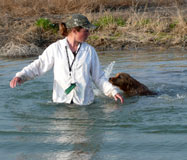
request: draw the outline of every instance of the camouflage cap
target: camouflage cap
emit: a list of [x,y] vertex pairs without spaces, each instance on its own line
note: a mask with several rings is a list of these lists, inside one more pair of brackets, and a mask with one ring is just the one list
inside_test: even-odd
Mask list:
[[96,29],[96,26],[90,23],[88,19],[84,15],[78,14],[73,14],[70,19],[66,22],[66,26],[67,28],[71,28],[78,27],[78,26],[82,27],[86,29]]

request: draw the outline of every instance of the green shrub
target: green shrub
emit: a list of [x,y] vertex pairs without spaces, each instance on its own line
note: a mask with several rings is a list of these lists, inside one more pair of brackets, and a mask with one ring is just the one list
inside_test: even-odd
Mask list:
[[169,24],[169,28],[172,29],[174,29],[178,23],[177,21],[174,22]]
[[99,36],[95,35],[90,35],[90,39],[93,40],[98,40],[99,38]]
[[120,18],[117,18],[111,15],[106,15],[108,16],[104,16],[98,19],[94,24],[98,27],[105,27],[109,25],[114,24],[118,26],[125,26],[126,23],[124,19],[123,21],[123,19],[119,17]]
[[45,18],[41,18],[37,20],[35,24],[36,24],[36,26],[44,30],[44,31],[51,30],[54,32],[57,32],[59,28],[58,29],[58,24],[51,23],[51,21],[49,19]]

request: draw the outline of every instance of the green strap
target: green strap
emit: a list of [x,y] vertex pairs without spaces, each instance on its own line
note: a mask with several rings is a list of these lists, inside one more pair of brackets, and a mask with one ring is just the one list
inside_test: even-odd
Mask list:
[[70,85],[65,91],[66,94],[69,94],[76,86],[76,84],[74,83]]

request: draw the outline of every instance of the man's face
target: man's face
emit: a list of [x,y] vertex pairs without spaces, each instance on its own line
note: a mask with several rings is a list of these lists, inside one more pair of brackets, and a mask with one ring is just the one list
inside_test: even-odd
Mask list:
[[79,30],[81,31],[75,31],[76,39],[78,42],[82,42],[86,41],[87,37],[88,39],[89,34],[90,34],[88,29],[83,28],[81,29]]

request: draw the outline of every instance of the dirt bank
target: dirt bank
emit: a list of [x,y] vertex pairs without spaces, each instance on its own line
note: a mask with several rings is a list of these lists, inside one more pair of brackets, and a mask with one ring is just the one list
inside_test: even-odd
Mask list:
[[[88,43],[94,46],[98,51],[109,50],[121,50],[129,48],[141,48],[145,47],[164,48],[177,48],[187,50],[187,8],[185,4],[181,6],[157,6],[131,7],[120,9],[106,10],[102,10],[98,12],[82,12],[82,14],[86,15],[90,21],[96,25],[98,28],[89,35]],[[2,12],[0,16],[0,55],[3,56],[13,57],[20,56],[35,56],[40,54],[50,44],[62,38],[59,33],[49,29],[45,29],[36,25],[37,20],[41,18],[47,18],[52,23],[59,23],[66,20],[71,13],[53,14],[51,13],[36,14],[20,15],[13,15],[8,12]]]

